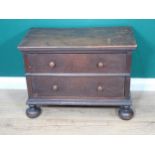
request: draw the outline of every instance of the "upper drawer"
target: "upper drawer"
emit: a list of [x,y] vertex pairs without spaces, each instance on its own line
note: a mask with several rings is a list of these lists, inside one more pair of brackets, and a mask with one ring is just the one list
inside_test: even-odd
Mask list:
[[122,73],[126,72],[126,55],[124,54],[29,54],[25,56],[26,70],[27,72],[38,73]]

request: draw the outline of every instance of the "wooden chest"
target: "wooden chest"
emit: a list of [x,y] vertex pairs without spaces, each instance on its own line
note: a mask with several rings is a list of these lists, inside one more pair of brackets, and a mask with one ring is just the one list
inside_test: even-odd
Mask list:
[[127,120],[132,118],[133,114],[133,111],[131,107],[130,90],[130,67],[132,50],[137,47],[131,28],[127,27],[109,27],[107,28],[74,28],[66,29],[44,28],[31,28],[18,47],[20,51],[22,51],[24,58],[28,92],[28,98],[27,103],[29,107],[26,111],[27,116],[31,118],[37,117],[41,112],[40,108],[42,105],[85,106],[119,106],[119,116],[123,119]]

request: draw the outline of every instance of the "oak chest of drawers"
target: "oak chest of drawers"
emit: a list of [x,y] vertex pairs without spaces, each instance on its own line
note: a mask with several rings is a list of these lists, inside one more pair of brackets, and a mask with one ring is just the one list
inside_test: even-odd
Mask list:
[[37,117],[41,112],[41,106],[44,105],[77,106],[119,106],[119,116],[123,119],[127,120],[132,118],[133,114],[133,111],[131,107],[130,90],[130,73],[131,57],[132,51],[137,47],[131,28],[127,27],[109,27],[107,28],[74,28],[66,29],[44,28],[31,28],[18,47],[20,51],[22,51],[24,58],[27,83],[28,93],[28,98],[27,103],[29,107],[26,111],[27,116],[31,118]]

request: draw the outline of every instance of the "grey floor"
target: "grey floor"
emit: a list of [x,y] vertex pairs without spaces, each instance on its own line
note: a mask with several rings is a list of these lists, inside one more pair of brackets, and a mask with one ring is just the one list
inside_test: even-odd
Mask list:
[[30,119],[25,116],[25,111],[26,107],[25,103],[27,96],[26,90],[0,90],[0,101],[1,99],[0,108],[0,134],[155,134],[155,92],[131,92],[135,111],[135,116],[132,120],[128,121],[124,121],[119,119],[117,115],[117,108],[86,108],[72,107],[74,108],[69,107],[65,108],[66,107],[42,107],[42,115],[36,119]]

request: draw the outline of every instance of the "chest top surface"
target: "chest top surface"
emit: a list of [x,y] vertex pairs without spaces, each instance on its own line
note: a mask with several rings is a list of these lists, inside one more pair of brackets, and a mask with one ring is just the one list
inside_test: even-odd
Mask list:
[[33,50],[37,52],[37,51],[42,50],[114,50],[132,50],[136,48],[136,42],[133,33],[132,29],[129,27],[106,27],[102,28],[64,28],[66,29],[58,28],[31,28],[26,35],[18,47],[21,51],[29,51]]

